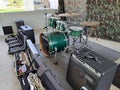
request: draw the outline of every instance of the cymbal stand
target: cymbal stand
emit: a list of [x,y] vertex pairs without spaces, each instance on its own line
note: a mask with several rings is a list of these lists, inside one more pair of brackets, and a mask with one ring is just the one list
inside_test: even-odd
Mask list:
[[44,28],[46,32],[48,32],[48,28],[47,25],[48,27],[47,22],[47,17],[46,6],[44,6],[45,11],[44,9],[45,12],[44,13],[45,25],[45,27]]
[[57,55],[57,48],[55,46],[55,53],[54,64],[57,65],[58,63],[56,59]]

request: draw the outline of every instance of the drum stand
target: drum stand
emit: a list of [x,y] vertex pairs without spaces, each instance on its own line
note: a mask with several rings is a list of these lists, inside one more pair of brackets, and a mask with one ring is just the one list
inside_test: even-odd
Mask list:
[[[63,55],[67,57],[69,56],[69,54],[70,54],[75,51],[79,49],[84,47],[88,47],[88,46],[85,39],[84,39],[82,35],[79,35],[81,36],[74,38],[76,37],[71,37],[72,41],[73,40],[71,44],[65,48],[62,54]],[[81,44],[81,46],[77,48],[75,45],[75,43],[77,43]],[[67,56],[65,53],[69,53],[68,54]],[[75,42],[78,40],[79,40],[79,42]],[[69,39],[70,41],[70,38]]]
[[55,53],[54,64],[57,65],[58,63],[56,59],[57,55],[57,48],[55,46]]

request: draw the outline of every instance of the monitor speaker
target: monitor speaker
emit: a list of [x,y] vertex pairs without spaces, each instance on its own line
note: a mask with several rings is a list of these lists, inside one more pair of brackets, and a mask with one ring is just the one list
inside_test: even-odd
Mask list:
[[83,48],[79,50],[73,52],[70,57],[68,66],[67,70],[67,74],[66,78],[68,82],[74,90],[109,90],[110,87],[116,70],[117,66],[118,65],[111,61],[110,61],[94,52],[87,48]]

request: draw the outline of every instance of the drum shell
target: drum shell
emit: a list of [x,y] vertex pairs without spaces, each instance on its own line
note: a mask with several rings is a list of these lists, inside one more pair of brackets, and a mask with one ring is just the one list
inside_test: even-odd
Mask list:
[[56,28],[61,31],[65,31],[66,29],[66,23],[62,21],[58,20],[57,22],[56,20],[56,25],[57,23]]
[[52,18],[49,18],[48,21],[48,26],[51,27],[52,27]]
[[70,36],[79,37],[81,35],[82,31],[71,31],[70,34]]
[[[57,48],[57,52],[63,51],[65,47],[66,48],[68,46],[69,42],[68,37],[62,32],[50,32],[52,33],[47,33],[45,34],[41,33],[40,38],[40,42],[41,48],[45,56],[47,56],[51,54],[55,53],[55,48]],[[44,39],[46,43],[47,42],[45,46]]]
[[69,28],[70,30],[70,34],[69,32],[70,36],[75,37],[79,37],[82,33],[83,29],[81,27],[73,26]]
[[48,20],[48,26],[54,28],[56,28],[56,24],[57,26],[56,21],[60,19],[55,17],[50,17]]

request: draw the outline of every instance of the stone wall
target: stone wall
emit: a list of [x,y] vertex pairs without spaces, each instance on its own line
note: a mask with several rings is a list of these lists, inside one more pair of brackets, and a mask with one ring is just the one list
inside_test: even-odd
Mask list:
[[92,21],[100,21],[100,25],[98,29],[98,36],[101,38],[107,39],[111,40],[118,41],[120,42],[120,0],[87,0],[87,18],[88,18]]
[[86,8],[87,10],[86,5],[86,1],[88,0],[64,0],[65,6],[65,12],[76,13],[80,14],[79,15],[78,17],[72,17],[71,19],[74,21],[80,22],[85,20],[86,12]]

